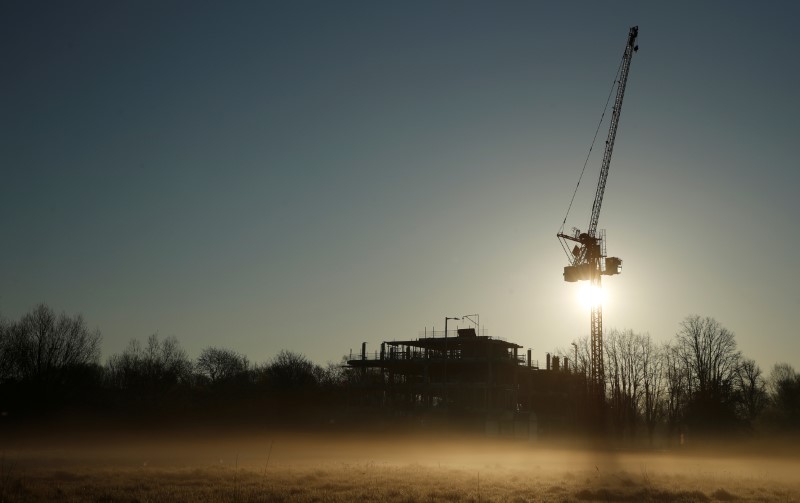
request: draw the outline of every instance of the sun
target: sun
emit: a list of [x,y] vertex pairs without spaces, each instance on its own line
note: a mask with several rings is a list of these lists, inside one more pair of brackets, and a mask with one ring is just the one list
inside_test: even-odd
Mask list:
[[587,282],[582,282],[578,291],[578,298],[582,306],[589,308],[605,304],[607,300],[607,291],[601,287],[594,286]]

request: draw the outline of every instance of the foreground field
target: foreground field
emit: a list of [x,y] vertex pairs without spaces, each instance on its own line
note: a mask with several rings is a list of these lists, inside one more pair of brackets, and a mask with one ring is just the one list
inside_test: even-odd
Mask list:
[[405,438],[395,442],[381,438],[362,439],[259,435],[245,438],[208,440],[208,436],[177,439],[128,438],[77,440],[70,442],[52,440],[7,442],[0,465],[0,503],[38,501],[91,502],[194,502],[339,502],[362,501],[389,502],[474,502],[699,501],[779,502],[800,501],[800,464],[796,458],[690,453],[639,453],[547,448],[525,443],[494,443],[479,439],[439,440]]

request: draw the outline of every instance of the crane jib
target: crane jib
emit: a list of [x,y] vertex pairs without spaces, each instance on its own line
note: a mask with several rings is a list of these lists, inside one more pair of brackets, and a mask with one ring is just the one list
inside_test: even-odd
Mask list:
[[631,27],[621,66],[616,97],[612,112],[610,125],[599,178],[587,233],[591,236],[595,237],[601,208],[612,155],[617,132],[630,65],[633,53],[639,48],[635,44],[638,33],[638,27]]

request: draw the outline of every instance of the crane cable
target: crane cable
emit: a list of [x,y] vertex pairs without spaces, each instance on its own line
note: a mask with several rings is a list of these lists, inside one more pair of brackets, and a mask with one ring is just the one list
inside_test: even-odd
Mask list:
[[[611,97],[617,84],[619,83],[619,77],[624,61],[624,56],[616,72],[604,109],[597,127],[580,175],[572,196],[570,203],[559,231],[559,233],[563,233],[564,227],[575,198],[594,146],[595,142],[609,105]],[[562,246],[569,257],[570,254],[562,241]]]

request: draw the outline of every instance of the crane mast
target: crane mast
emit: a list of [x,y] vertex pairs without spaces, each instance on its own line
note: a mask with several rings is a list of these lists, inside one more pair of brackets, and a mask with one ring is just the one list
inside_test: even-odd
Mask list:
[[[638,49],[636,42],[639,28],[635,26],[630,28],[617,81],[617,91],[610,122],[601,169],[587,232],[581,233],[578,229],[574,229],[572,234],[557,233],[566,251],[566,241],[578,242],[571,251],[570,265],[564,268],[564,281],[571,282],[588,280],[593,288],[601,288],[601,275],[615,275],[621,272],[622,260],[616,257],[607,257],[605,250],[605,238],[603,230],[598,236],[597,227],[620,117],[632,56]],[[593,302],[591,309],[590,336],[590,356],[589,381],[591,391],[600,397],[604,396],[605,384],[603,349],[603,333],[602,306],[600,302]]]

